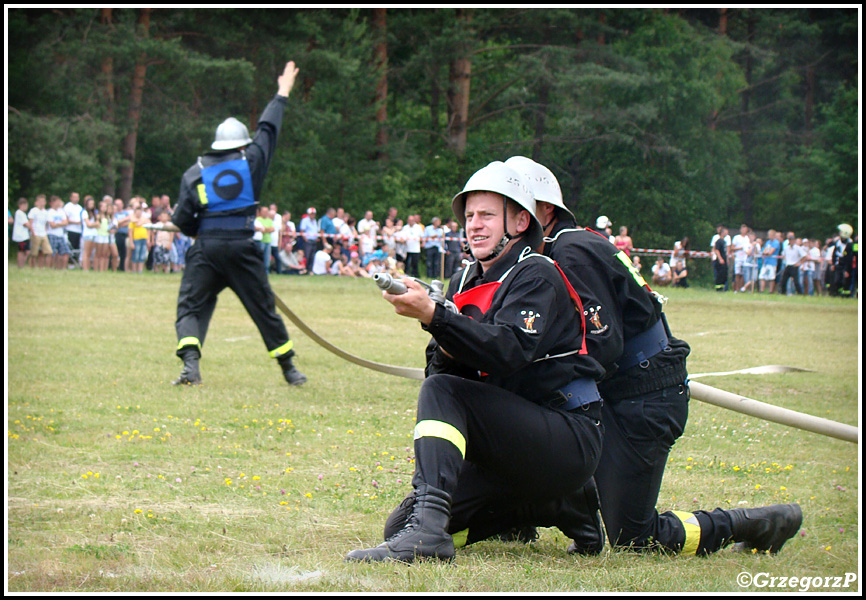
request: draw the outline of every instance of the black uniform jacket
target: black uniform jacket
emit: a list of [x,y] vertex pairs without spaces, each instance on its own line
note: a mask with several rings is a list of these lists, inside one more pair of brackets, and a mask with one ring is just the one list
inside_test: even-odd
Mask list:
[[[251,174],[254,197],[258,201],[268,167],[275,150],[284,110],[288,99],[277,94],[268,104],[260,117],[252,143],[245,148],[245,154]],[[201,168],[197,162],[184,173],[181,183],[177,206],[172,218],[173,223],[187,236],[194,237],[198,234],[199,224],[205,210],[200,203],[197,187],[202,181]],[[238,150],[232,150],[207,152],[201,158],[202,164],[206,167],[217,163],[240,158],[242,153]],[[210,230],[207,236],[232,238],[252,236],[253,230]],[[224,215],[244,215],[255,219],[256,205],[232,211],[226,211]]]
[[832,260],[832,263],[836,271],[843,272],[849,272],[853,269],[855,255],[854,248],[854,242],[850,239],[844,240],[840,239],[834,244]]
[[618,370],[617,361],[622,354],[624,342],[649,329],[661,319],[662,307],[637,270],[632,267],[630,259],[604,236],[587,229],[575,229],[572,224],[558,222],[545,245],[544,253],[558,263],[583,301],[586,319],[588,353],[604,366],[606,373],[600,388],[605,399],[613,399],[635,393],[644,393],[684,381],[687,375],[685,361],[690,349],[687,343],[670,336],[671,346],[669,351],[659,353],[650,360],[650,368],[633,367],[624,372]]
[[[453,300],[455,293],[497,281],[513,267],[494,294],[488,310],[474,318],[450,311],[441,305],[437,305],[433,320],[424,328],[434,336],[427,348],[428,361],[426,374],[447,373],[482,381],[508,390],[541,405],[552,399],[556,391],[572,381],[581,378],[599,379],[603,374],[603,367],[588,355],[579,353],[583,342],[580,316],[558,271],[550,261],[541,256],[529,256],[520,261],[521,255],[530,253],[518,244],[513,247],[488,270],[483,272],[479,262],[472,263],[465,278],[462,270],[453,274],[446,297]],[[445,349],[452,359],[440,351]]]

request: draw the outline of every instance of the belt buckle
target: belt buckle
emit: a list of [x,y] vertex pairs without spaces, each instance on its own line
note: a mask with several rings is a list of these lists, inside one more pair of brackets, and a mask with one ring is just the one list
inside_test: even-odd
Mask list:
[[564,410],[569,401],[569,397],[564,393],[560,390],[556,390],[554,395],[548,405],[551,408]]

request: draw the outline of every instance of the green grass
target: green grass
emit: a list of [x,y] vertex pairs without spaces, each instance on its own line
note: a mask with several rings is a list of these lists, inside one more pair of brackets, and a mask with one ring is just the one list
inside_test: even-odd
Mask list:
[[[566,556],[567,540],[555,529],[542,529],[540,541],[530,546],[485,541],[460,551],[454,564],[380,565],[347,564],[341,560],[349,550],[378,544],[386,515],[406,494],[413,470],[412,433],[418,383],[362,369],[328,354],[287,323],[298,353],[296,364],[310,379],[301,389],[289,389],[247,314],[230,290],[222,293],[203,352],[203,387],[178,389],[168,384],[182,368],[175,355],[174,315],[179,276],[17,270],[13,263],[8,271],[7,404],[7,587],[8,591],[156,592],[667,592],[782,591],[736,585],[739,572],[791,577],[830,577],[859,572],[859,454],[857,445],[766,422],[693,400],[687,429],[672,451],[658,503],[659,509],[695,510],[799,501],[805,516],[802,532],[775,557],[723,551],[709,558],[684,558],[605,551],[596,558]],[[667,311],[674,333],[691,343],[690,372],[726,371],[767,364],[784,364],[814,370],[810,373],[713,377],[702,382],[760,400],[854,425],[859,424],[858,315],[854,301],[720,294],[699,290],[671,290]],[[396,316],[370,281],[272,276],[274,289],[311,327],[346,351],[380,362],[421,368],[427,336],[416,323]]]

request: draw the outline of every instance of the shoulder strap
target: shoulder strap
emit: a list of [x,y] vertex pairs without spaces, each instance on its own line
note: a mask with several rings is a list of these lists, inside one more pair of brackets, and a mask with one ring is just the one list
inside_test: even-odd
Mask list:
[[577,293],[561,268],[555,261],[552,262],[560,274],[580,316],[581,322],[582,343],[579,353],[580,354],[584,355],[588,353],[586,346],[586,336],[585,313],[583,305],[578,293]]

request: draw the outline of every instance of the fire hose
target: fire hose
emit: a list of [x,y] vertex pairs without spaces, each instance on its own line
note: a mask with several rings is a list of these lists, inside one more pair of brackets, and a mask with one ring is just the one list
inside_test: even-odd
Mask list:
[[[765,403],[706,385],[693,380],[700,377],[716,376],[742,373],[749,374],[780,373],[805,370],[792,367],[771,365],[735,371],[691,375],[689,385],[692,398],[719,407],[780,424],[858,444],[859,431],[856,427]],[[372,361],[351,354],[329,342],[304,323],[275,293],[275,302],[277,307],[303,332],[315,342],[330,352],[356,365],[390,375],[416,380],[422,380],[426,377],[423,369],[390,365]],[[383,279],[383,283],[376,282],[381,286],[391,284]]]
[[[769,365],[733,371],[697,374],[690,376],[689,386],[691,398],[736,412],[780,424],[857,444],[859,436],[858,428],[850,425],[772,405],[706,385],[693,380],[701,377],[718,376],[737,374],[758,374],[781,373],[806,370],[797,368],[775,365]],[[315,342],[330,352],[358,366],[391,375],[416,380],[422,380],[426,377],[423,369],[390,365],[372,361],[351,354],[329,342],[308,326],[274,293],[276,306],[303,332]],[[399,293],[400,282],[383,277],[375,282],[384,290],[393,285],[392,293]],[[420,282],[428,289],[428,293],[441,293],[441,287],[437,288]],[[144,226],[155,229],[162,229],[161,225]],[[170,231],[173,226],[169,224],[165,229]]]

